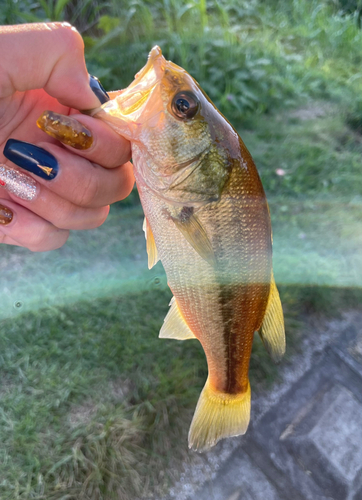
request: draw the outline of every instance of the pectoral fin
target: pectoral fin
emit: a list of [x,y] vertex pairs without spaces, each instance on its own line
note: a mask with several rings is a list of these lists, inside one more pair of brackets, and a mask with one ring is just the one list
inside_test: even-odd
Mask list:
[[181,232],[185,238],[199,255],[205,260],[212,266],[214,266],[216,262],[215,255],[211,243],[207,234],[205,230],[195,215],[192,215],[187,218],[188,219],[182,220],[175,218],[173,220],[176,226]]
[[147,253],[148,255],[148,268],[151,269],[159,260],[158,254],[153,234],[149,224],[146,218],[145,216],[143,226],[143,230],[145,233]]
[[195,336],[184,320],[176,302],[175,297],[172,297],[170,304],[171,308],[170,309],[164,320],[164,323],[161,329],[159,334],[159,338],[177,339],[178,340],[195,339]]
[[274,362],[279,362],[284,354],[285,352],[285,341],[284,318],[280,299],[273,275],[272,275],[269,298],[265,314],[262,325],[259,331],[260,336],[267,351]]

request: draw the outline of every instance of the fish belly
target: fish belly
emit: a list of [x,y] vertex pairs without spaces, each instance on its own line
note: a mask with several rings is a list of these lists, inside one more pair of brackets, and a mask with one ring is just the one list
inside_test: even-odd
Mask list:
[[[210,382],[216,390],[232,394],[247,390],[248,382],[248,368],[254,332],[260,327],[264,314],[269,292],[271,271],[270,238],[267,234],[268,226],[264,221],[265,230],[261,237],[260,223],[251,223],[238,215],[234,204],[232,218],[229,214],[230,210],[226,203],[219,202],[217,207],[200,211],[200,221],[217,249],[218,264],[214,267],[204,260],[191,246],[178,229],[169,214],[166,203],[145,186],[141,181],[138,185],[144,212],[152,230],[160,259],[164,267],[169,285],[174,295],[183,317],[189,327],[202,344],[207,358]],[[240,211],[247,211],[240,206]]]
[[189,434],[189,446],[200,451],[214,445],[222,437],[242,434],[246,431],[250,417],[250,389],[248,373],[254,332],[259,329],[262,323],[268,300],[271,276],[271,233],[269,213],[264,195],[241,197],[224,196],[216,203],[212,203],[200,209],[196,214],[210,240],[216,256],[216,265],[212,265],[201,257],[185,238],[172,219],[168,202],[151,190],[136,173],[136,179],[144,212],[153,233],[159,257],[164,267],[168,282],[183,318],[204,349],[208,365],[208,379],[199,400]]

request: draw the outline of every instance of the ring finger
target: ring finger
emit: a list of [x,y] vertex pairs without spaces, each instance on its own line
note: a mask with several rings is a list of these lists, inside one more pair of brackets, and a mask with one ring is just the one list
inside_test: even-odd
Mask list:
[[[4,156],[12,162],[33,174],[37,184],[43,187],[71,203],[80,207],[95,208],[110,204],[124,198],[131,192],[134,182],[131,162],[111,169],[105,169],[91,161],[69,151],[61,146],[47,142],[36,145],[13,139],[9,139],[4,149]],[[5,165],[9,168],[9,164]]]
[[78,206],[47,188],[47,187],[34,180],[31,176],[12,168],[0,164],[0,186],[6,190],[11,199],[58,228],[65,229],[88,229],[97,227],[105,221],[109,211],[109,205],[97,208],[84,207]]

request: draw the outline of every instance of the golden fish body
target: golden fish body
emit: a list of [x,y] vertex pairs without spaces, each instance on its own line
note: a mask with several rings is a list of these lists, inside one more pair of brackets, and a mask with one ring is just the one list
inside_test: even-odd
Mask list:
[[279,360],[285,349],[283,316],[279,297],[272,274],[272,249],[270,216],[263,188],[250,154],[234,129],[218,111],[190,75],[181,68],[163,58],[159,47],[151,51],[147,65],[137,74],[133,83],[114,100],[104,105],[96,116],[112,124],[116,130],[130,140],[136,181],[145,215],[145,229],[150,268],[160,259],[165,269],[169,285],[174,296],[159,337],[180,339],[197,338],[201,343],[207,358],[209,376],[198,403],[189,433],[189,446],[200,451],[214,445],[221,438],[245,433],[250,419],[250,390],[248,371],[254,332],[259,330],[265,345],[274,359]]

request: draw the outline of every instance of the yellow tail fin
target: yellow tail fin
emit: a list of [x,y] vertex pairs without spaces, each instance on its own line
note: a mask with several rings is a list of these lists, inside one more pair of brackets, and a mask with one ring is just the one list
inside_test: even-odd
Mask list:
[[233,395],[214,391],[210,386],[208,379],[200,395],[191,425],[189,433],[189,448],[199,452],[204,451],[213,446],[221,439],[223,438],[245,434],[250,420],[250,410],[251,394],[250,383],[245,393]]

